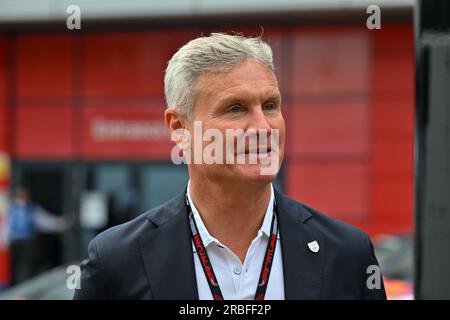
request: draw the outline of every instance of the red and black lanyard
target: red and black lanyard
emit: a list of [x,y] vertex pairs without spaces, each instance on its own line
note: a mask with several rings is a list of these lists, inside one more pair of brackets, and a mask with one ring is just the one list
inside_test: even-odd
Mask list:
[[[186,200],[190,223],[193,241],[196,250],[212,294],[214,300],[224,300],[223,296],[211,263],[198,230],[193,214],[187,194],[186,195]],[[265,253],[264,259],[255,295],[255,300],[264,300],[267,288],[269,276],[271,271],[278,235],[278,225],[277,208],[275,203],[271,226],[271,233]]]

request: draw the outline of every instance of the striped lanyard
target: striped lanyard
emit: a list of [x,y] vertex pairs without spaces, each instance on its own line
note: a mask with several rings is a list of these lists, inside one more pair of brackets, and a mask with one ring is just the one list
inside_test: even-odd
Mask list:
[[[207,253],[196,224],[187,194],[186,195],[186,202],[188,211],[193,242],[197,252],[198,257],[202,266],[204,272],[214,300],[224,300],[223,296],[210,260]],[[271,270],[278,236],[278,217],[277,208],[275,203],[271,225],[271,233],[265,253],[264,260],[255,294],[255,300],[264,300]]]

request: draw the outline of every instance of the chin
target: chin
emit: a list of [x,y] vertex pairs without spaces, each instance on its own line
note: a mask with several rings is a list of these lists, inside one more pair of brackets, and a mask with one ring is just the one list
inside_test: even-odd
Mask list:
[[247,182],[253,184],[261,185],[265,185],[270,183],[277,177],[278,170],[276,170],[270,174],[261,174],[261,169],[265,167],[258,165],[243,165],[236,169],[236,174],[239,178],[240,182]]

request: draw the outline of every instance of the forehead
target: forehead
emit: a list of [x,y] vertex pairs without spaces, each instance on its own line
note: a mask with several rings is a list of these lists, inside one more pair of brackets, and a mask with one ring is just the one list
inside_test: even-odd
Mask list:
[[273,72],[262,63],[255,60],[246,60],[229,71],[214,73],[210,72],[202,74],[197,78],[196,94],[197,98],[202,99],[224,97],[232,95],[236,95],[257,96],[278,94],[278,84]]

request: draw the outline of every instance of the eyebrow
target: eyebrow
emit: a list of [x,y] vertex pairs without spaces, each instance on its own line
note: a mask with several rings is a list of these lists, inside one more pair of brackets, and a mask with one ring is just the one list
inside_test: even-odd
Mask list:
[[[248,101],[249,100],[244,98],[233,96],[229,96],[218,100],[217,103],[220,106],[227,105],[231,105],[236,103],[240,103]],[[265,98],[264,101],[272,101],[281,102],[281,94],[277,93],[272,93]]]
[[274,100],[278,102],[281,102],[281,94],[276,93],[278,94],[273,94],[269,96],[266,100],[266,101],[270,100]]

